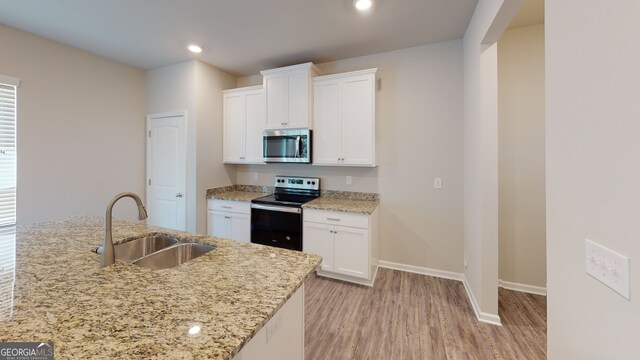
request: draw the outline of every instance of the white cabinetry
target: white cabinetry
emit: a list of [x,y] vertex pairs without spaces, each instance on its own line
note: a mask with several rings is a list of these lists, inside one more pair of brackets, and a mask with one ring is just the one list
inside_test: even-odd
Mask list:
[[212,199],[208,199],[207,234],[210,236],[247,242],[250,242],[250,203],[246,202],[242,202]]
[[318,75],[319,71],[315,65],[311,63],[297,65],[281,68],[261,71],[266,97],[266,129],[293,128],[312,128],[313,123],[312,119],[313,113],[313,93],[312,78]]
[[379,235],[378,231],[379,217],[377,208],[371,215],[346,213],[309,209],[304,209],[303,214],[303,251],[322,256],[323,260],[317,271],[319,275],[371,286],[374,281],[378,266],[378,259]]
[[249,163],[263,163],[262,144],[262,136],[265,125],[265,96],[262,86],[251,87],[227,90],[223,91],[223,159],[224,163],[236,163],[240,164]]
[[254,336],[241,350],[239,353],[234,356],[233,360],[300,360],[304,359],[304,285],[292,295],[292,296],[282,307]]
[[314,78],[314,146],[313,165],[350,166],[376,166],[376,162],[375,79],[377,68],[359,71],[318,77]]

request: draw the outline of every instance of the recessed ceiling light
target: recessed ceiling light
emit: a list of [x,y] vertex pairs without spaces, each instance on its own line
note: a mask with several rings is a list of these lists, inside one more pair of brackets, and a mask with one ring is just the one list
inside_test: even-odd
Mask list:
[[201,326],[197,325],[193,325],[193,326],[189,328],[188,332],[189,336],[197,336],[201,331]]
[[372,6],[372,0],[355,0],[354,3],[355,8],[360,11],[365,11],[371,8]]
[[188,50],[194,53],[201,53],[203,50],[204,49],[200,46],[195,44],[191,44],[189,45],[188,46]]

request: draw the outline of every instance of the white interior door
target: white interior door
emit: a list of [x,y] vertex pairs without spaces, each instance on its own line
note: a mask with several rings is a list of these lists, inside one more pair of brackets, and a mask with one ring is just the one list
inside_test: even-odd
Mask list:
[[148,224],[178,230],[186,230],[186,147],[185,114],[159,114],[157,115],[148,115],[147,120],[147,195]]

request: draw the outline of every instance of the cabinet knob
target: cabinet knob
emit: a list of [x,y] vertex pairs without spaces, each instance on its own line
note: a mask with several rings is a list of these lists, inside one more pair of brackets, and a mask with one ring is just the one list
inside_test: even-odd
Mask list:
[[183,196],[183,194],[181,193],[177,193],[175,196],[175,197],[180,198],[184,197]]

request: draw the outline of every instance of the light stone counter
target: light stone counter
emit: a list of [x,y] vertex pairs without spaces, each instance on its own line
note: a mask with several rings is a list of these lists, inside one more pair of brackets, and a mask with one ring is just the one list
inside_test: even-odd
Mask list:
[[239,191],[233,190],[231,191],[223,192],[210,195],[206,198],[210,199],[214,199],[234,201],[247,202],[251,202],[251,200],[264,196],[271,194],[269,193],[255,192]]
[[[16,254],[14,288],[11,292],[11,281],[0,281],[0,341],[54,341],[56,358],[196,358],[231,359],[274,314],[301,285],[320,262],[320,257],[299,252],[151,227],[139,223],[114,220],[114,238],[116,243],[153,233],[173,234],[184,240],[216,245],[215,250],[175,268],[158,271],[118,262],[106,268],[99,268],[99,256],[89,251],[94,247],[101,244],[104,234],[102,217],[80,217],[19,227],[15,238]],[[11,266],[1,269],[1,280],[12,279],[12,271]],[[195,325],[202,326],[198,336],[188,336],[188,330]],[[5,246],[11,236],[3,235],[2,241]]]
[[[303,204],[303,208],[352,213],[367,214],[372,214],[379,204],[379,195],[375,193],[351,192],[345,191],[323,190],[320,197],[310,202]],[[241,185],[232,185],[229,186],[211,189],[207,190],[207,199],[215,199],[248,202],[254,199],[273,193],[274,188],[267,186]]]
[[330,211],[363,214],[372,214],[379,204],[378,200],[366,200],[344,199],[329,197],[321,197],[301,205],[305,209],[314,209]]

